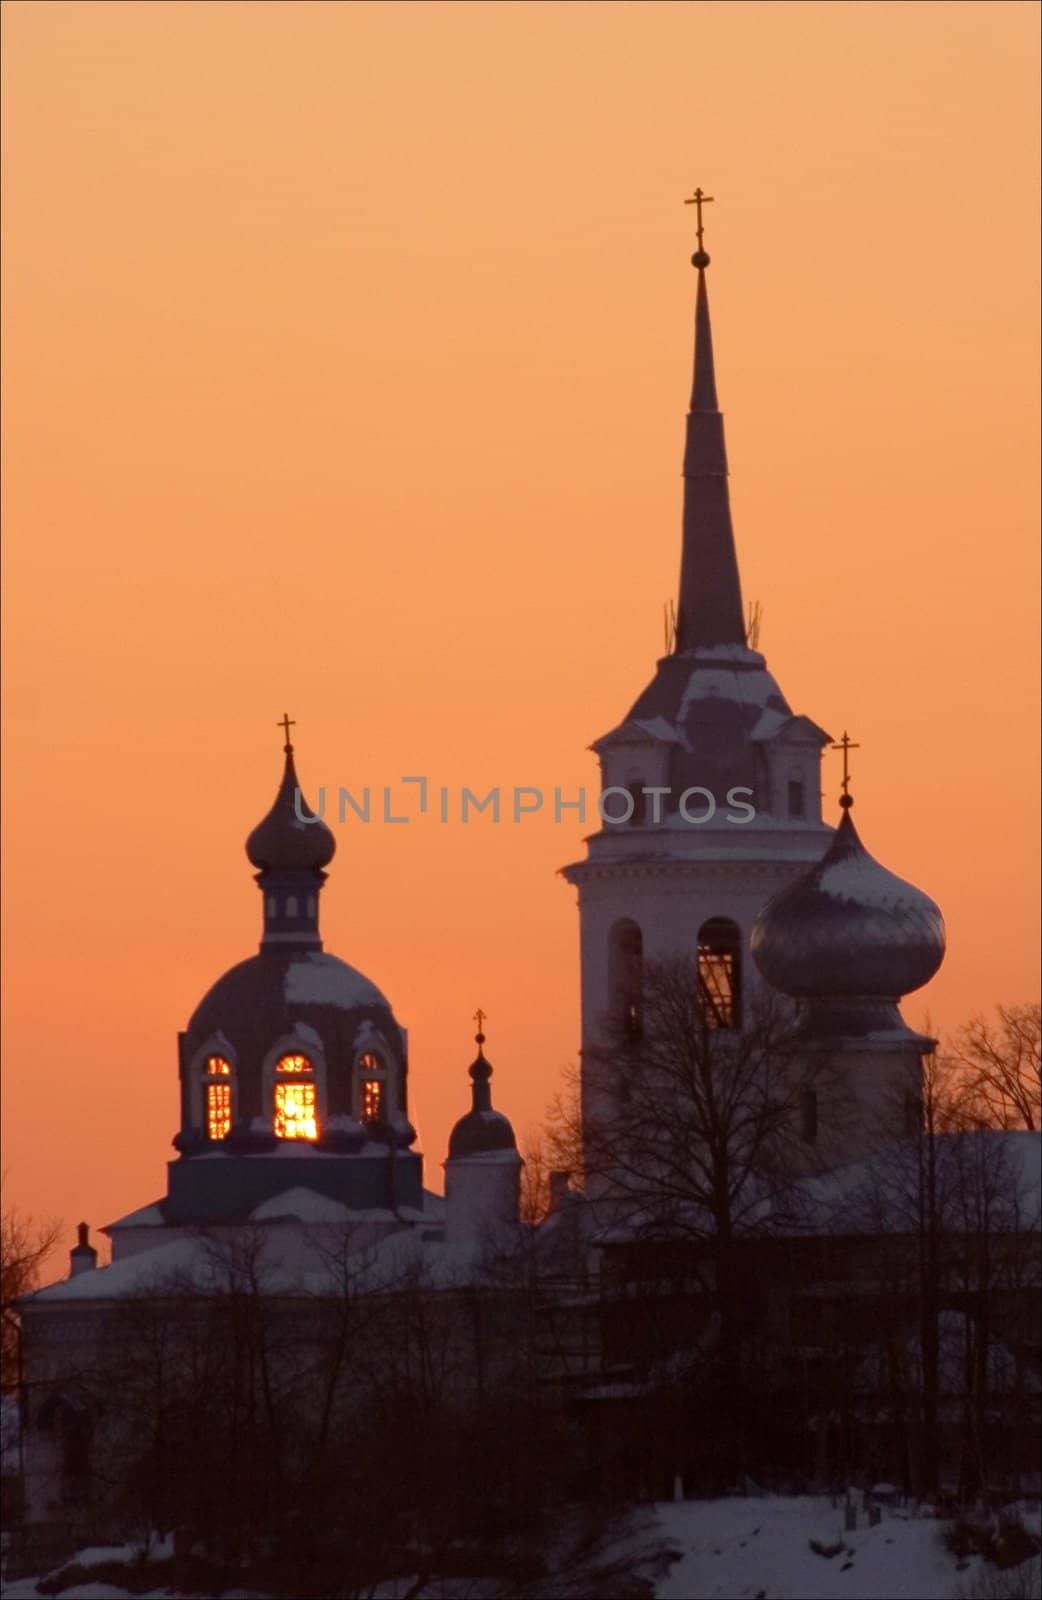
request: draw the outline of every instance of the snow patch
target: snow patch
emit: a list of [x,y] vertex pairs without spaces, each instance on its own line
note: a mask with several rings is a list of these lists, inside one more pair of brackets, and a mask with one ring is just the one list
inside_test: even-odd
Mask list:
[[343,1222],[351,1219],[351,1212],[345,1205],[304,1186],[296,1186],[261,1203],[250,1214],[251,1220],[260,1221],[288,1218],[305,1222]]
[[284,997],[289,1004],[324,1004],[347,1010],[366,1005],[387,1005],[386,1000],[379,990],[358,971],[336,958],[321,952],[309,952],[293,961],[286,970],[283,987]]

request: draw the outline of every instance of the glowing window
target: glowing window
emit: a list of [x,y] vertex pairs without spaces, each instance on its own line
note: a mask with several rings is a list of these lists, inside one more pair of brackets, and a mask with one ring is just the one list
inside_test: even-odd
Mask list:
[[231,1065],[225,1058],[215,1055],[207,1058],[205,1065],[205,1104],[207,1137],[212,1140],[221,1140],[230,1132],[232,1119]]
[[276,1064],[275,1081],[273,1129],[278,1138],[315,1140],[318,1136],[316,1091],[312,1063],[305,1055],[293,1054],[282,1057]]
[[741,1028],[741,934],[737,925],[728,919],[714,918],[704,923],[698,934],[698,998],[702,1021],[707,1028],[736,1029]]
[[382,1059],[373,1052],[367,1052],[359,1057],[357,1068],[359,1119],[364,1122],[375,1122],[381,1120],[385,1112],[385,1088],[386,1070]]

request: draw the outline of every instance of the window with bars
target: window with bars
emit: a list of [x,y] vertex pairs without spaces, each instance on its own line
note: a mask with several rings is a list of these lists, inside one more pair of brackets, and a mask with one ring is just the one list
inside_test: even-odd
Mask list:
[[734,922],[725,918],[713,918],[702,925],[698,937],[698,999],[701,1018],[707,1028],[736,1030],[741,1028],[741,931]]
[[213,1055],[206,1058],[204,1078],[206,1127],[207,1137],[212,1140],[222,1140],[230,1132],[233,1112],[232,1095],[232,1071],[230,1063],[221,1056]]
[[387,1107],[386,1096],[386,1068],[381,1057],[369,1050],[360,1056],[356,1065],[357,1097],[359,1121],[369,1123],[378,1122],[385,1116]]
[[275,1074],[273,1130],[278,1138],[313,1140],[317,1138],[317,1100],[313,1064],[307,1056],[300,1054],[287,1054],[276,1063]]

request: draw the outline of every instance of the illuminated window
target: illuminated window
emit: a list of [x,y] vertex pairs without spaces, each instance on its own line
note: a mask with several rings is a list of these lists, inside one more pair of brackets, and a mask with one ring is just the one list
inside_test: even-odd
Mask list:
[[724,918],[714,918],[704,923],[698,934],[698,996],[700,1013],[704,1026],[714,1029],[739,1029],[741,1025],[741,933],[736,923]]
[[278,1138],[315,1140],[318,1136],[316,1091],[312,1061],[302,1054],[290,1054],[278,1059],[275,1070],[273,1129]]
[[366,1052],[359,1057],[356,1067],[356,1075],[358,1087],[358,1118],[364,1122],[376,1122],[381,1120],[386,1112],[386,1068],[380,1056],[373,1052]]
[[230,1132],[232,1121],[232,1091],[230,1062],[220,1056],[214,1055],[206,1058],[204,1076],[206,1124],[207,1137],[212,1140],[222,1140]]

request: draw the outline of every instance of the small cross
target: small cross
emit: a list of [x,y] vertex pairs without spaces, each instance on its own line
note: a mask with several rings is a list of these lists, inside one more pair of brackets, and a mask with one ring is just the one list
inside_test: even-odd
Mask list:
[[685,199],[684,204],[694,204],[696,208],[696,227],[697,247],[699,252],[703,252],[703,220],[702,209],[705,204],[713,202],[714,197],[706,195],[699,186],[692,197]]
[[289,719],[288,714],[284,714],[283,718],[277,725],[281,727],[284,731],[285,739],[285,748],[288,753],[292,748],[290,734],[291,727],[295,725],[295,720]]
[[484,1022],[487,1018],[487,1014],[479,1007],[474,1015],[473,1019],[477,1024],[479,1032],[483,1031],[483,1026]]
[[849,798],[849,751],[853,749],[859,749],[860,745],[851,741],[845,729],[841,741],[830,746],[831,750],[843,750],[843,768],[842,791],[844,798]]

